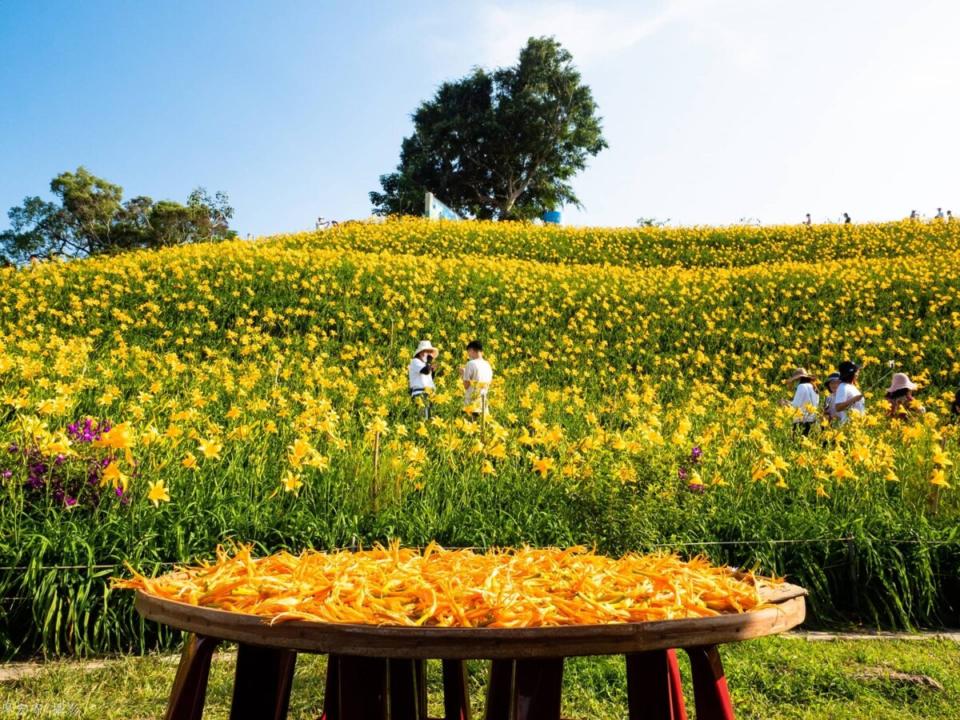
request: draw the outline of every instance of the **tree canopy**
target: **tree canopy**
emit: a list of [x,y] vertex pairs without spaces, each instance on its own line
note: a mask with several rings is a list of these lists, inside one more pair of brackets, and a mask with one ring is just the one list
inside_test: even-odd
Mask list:
[[459,80],[442,83],[433,98],[422,103],[413,115],[414,133],[402,141],[400,161],[396,171],[380,177],[381,190],[369,193],[376,214],[422,214],[425,191],[430,191],[459,214],[486,219],[529,219],[566,204],[581,205],[569,181],[586,166],[587,159],[607,147],[590,87],[584,85],[568,51],[552,38],[530,38],[520,53],[517,65],[490,71],[478,68]]
[[81,257],[140,248],[151,248],[232,237],[237,234],[228,227],[234,211],[226,195],[220,191],[211,197],[203,187],[195,189],[184,204],[167,200],[155,201],[143,195],[123,201],[121,187],[96,176],[81,166],[75,172],[63,172],[51,181],[50,189],[57,201],[48,201],[37,196],[27,197],[22,204],[7,211],[11,228],[0,233],[0,252],[7,261],[22,263],[33,257],[50,258],[58,256]]

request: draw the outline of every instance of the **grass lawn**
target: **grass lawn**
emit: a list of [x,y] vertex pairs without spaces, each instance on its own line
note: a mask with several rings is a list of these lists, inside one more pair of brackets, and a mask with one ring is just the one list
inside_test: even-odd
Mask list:
[[[800,639],[768,638],[725,648],[724,660],[738,718],[839,720],[845,718],[867,718],[871,720],[960,717],[960,643],[939,640],[810,642]],[[100,665],[61,661],[47,663],[41,671],[0,682],[0,718],[51,718],[144,719],[161,717],[176,668],[176,658],[168,655],[111,659]],[[565,669],[564,716],[574,718],[623,718],[626,711],[623,660],[607,658],[569,660]],[[298,662],[289,718],[318,718],[322,704],[324,657],[303,655]],[[234,654],[225,651],[216,657],[210,679],[205,719],[228,717]],[[475,712],[482,710],[481,689],[485,663],[470,664]],[[441,716],[438,662],[430,665],[431,714]],[[890,672],[929,677],[942,685],[942,690],[914,681],[884,677]],[[685,685],[689,686],[686,662],[681,654]]]

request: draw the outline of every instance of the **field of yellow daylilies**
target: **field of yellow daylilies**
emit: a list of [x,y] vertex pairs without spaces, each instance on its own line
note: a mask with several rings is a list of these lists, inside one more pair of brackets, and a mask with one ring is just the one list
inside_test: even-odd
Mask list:
[[[153,648],[172,639],[139,622],[127,597],[108,588],[125,561],[147,575],[208,556],[222,542],[252,543],[257,552],[345,547],[396,539],[409,546],[588,545],[611,554],[664,548],[782,575],[809,588],[815,619],[851,618],[887,626],[957,621],[960,598],[958,431],[948,407],[960,382],[960,223],[658,229],[564,229],[515,224],[402,221],[345,224],[330,230],[0,270],[0,472],[3,478],[0,512],[0,654]],[[805,438],[794,435],[786,376],[800,365],[822,378],[847,359],[860,362],[868,413],[843,427],[822,425]],[[495,374],[483,423],[464,416],[459,372],[466,342],[481,338]],[[407,393],[407,362],[422,338],[440,348],[433,419],[422,423]],[[887,419],[883,393],[894,371],[911,374],[927,413],[896,420]]]

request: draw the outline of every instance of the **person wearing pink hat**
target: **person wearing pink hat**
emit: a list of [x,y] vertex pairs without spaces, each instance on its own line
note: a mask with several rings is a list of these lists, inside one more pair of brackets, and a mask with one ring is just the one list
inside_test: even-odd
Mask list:
[[903,418],[913,414],[920,414],[925,412],[925,408],[914,399],[913,393],[919,387],[911,381],[906,373],[895,373],[892,377],[890,386],[886,392],[886,397],[890,404],[887,417],[894,418]]

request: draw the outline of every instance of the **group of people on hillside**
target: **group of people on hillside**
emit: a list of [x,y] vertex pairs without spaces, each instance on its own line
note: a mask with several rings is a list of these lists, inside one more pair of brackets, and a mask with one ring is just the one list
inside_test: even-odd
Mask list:
[[[829,423],[846,424],[854,414],[862,414],[866,412],[865,398],[859,386],[860,366],[851,361],[843,361],[837,371],[830,374],[824,381],[825,398],[821,408],[820,395],[817,389],[817,378],[803,368],[798,368],[783,382],[796,385],[793,399],[787,403],[795,409],[797,413],[794,423],[794,431],[807,436],[821,417]],[[889,404],[887,415],[892,418],[900,418],[914,414],[922,414],[925,410],[912,394],[919,388],[906,373],[898,372],[892,375],[891,382],[885,394]],[[956,403],[960,408],[960,392]]]
[[[460,369],[460,376],[464,389],[463,408],[470,418],[477,419],[487,412],[487,394],[493,378],[493,370],[489,363],[483,356],[483,343],[478,340],[473,340],[465,346],[467,361]],[[408,367],[408,384],[411,397],[418,406],[422,418],[427,419],[431,417],[431,396],[435,388],[434,378],[436,373],[435,360],[440,351],[428,340],[423,340],[418,345]]]
[[[866,401],[859,384],[861,367],[853,361],[840,362],[836,371],[826,377],[823,386],[824,399],[822,403],[817,378],[803,367],[797,368],[784,382],[796,386],[792,400],[782,402],[796,410],[793,426],[795,432],[807,436],[821,419],[828,423],[845,424],[855,415],[866,413]],[[463,388],[463,407],[468,417],[478,419],[486,415],[488,390],[493,379],[493,369],[483,354],[483,343],[479,340],[471,340],[465,347],[466,361],[459,372]],[[440,351],[428,340],[423,340],[418,345],[408,367],[408,385],[411,398],[417,406],[422,419],[431,419],[431,396],[435,389],[436,359]],[[888,404],[887,417],[898,418],[925,413],[925,408],[913,397],[919,386],[905,373],[897,372],[892,375],[890,384],[885,393]],[[960,390],[950,408],[953,414],[960,416]]]

